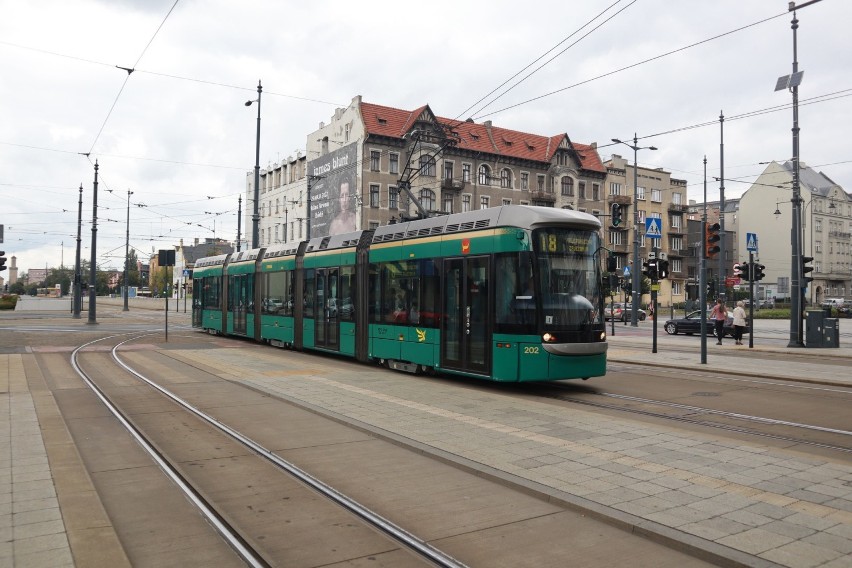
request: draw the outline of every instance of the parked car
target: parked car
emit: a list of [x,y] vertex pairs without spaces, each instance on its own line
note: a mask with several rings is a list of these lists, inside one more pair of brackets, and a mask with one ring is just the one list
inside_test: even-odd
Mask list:
[[[604,316],[606,320],[612,319],[623,322],[631,319],[632,306],[630,305],[625,306],[623,303],[614,303],[613,305],[605,304],[604,312]],[[639,309],[637,313],[637,317],[639,321],[643,321],[647,318],[647,313],[645,310]]]
[[[664,329],[668,334],[673,335],[681,333],[688,335],[701,334],[701,311],[694,311],[682,318],[667,320],[664,325]],[[723,329],[724,335],[733,335],[734,330],[733,325],[733,319],[729,316]],[[715,336],[715,327],[712,321],[708,317],[707,324],[708,335]],[[750,333],[750,324],[744,328],[744,333]]]

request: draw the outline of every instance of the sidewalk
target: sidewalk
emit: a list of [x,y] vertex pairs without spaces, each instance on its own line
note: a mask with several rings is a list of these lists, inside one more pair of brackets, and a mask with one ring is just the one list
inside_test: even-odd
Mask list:
[[[707,364],[702,364],[700,358],[700,338],[694,337],[694,352],[684,352],[683,343],[679,343],[676,350],[669,346],[662,346],[658,341],[658,353],[651,353],[651,339],[647,337],[609,336],[608,362],[612,362],[664,367],[687,368],[712,372],[722,370],[727,374],[819,384],[852,386],[852,347],[813,349],[801,348],[772,347],[757,345],[749,349],[746,338],[744,346],[735,346],[728,339],[723,346],[715,345],[715,338],[707,338]],[[769,364],[778,354],[789,354],[807,359],[801,362],[787,361],[782,365]],[[820,358],[848,359],[848,366],[821,364]]]

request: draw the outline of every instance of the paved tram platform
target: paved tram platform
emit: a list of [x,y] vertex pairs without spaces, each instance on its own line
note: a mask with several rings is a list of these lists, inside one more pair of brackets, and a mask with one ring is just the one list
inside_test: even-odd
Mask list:
[[[526,487],[530,492],[610,519],[635,532],[649,532],[731,560],[731,565],[852,568],[852,460],[829,460],[771,448],[760,443],[737,441],[575,408],[570,410],[494,390],[464,389],[429,379],[353,363],[344,373],[330,371],[323,358],[273,349],[258,349],[234,341],[234,349],[172,350],[170,355],[216,370],[221,377],[288,399],[390,439],[404,440],[491,478]],[[42,434],[46,425],[31,392],[20,354],[0,354],[0,526],[0,566],[74,566],[54,487],[66,482],[63,469],[48,464]],[[759,347],[762,357],[741,358],[732,346],[708,351],[709,365],[700,365],[697,354],[650,354],[647,338],[615,337],[610,342],[610,361],[704,369],[711,367],[747,373],[751,365],[756,376],[850,386],[849,372],[841,366],[820,364],[819,356],[806,363],[766,369],[766,357],[786,349]],[[852,348],[830,349],[830,356],[852,359]]]

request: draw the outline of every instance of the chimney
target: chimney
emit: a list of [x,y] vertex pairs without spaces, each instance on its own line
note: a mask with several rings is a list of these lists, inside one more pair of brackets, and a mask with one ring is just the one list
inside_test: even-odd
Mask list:
[[194,240],[194,244],[196,247],[199,243],[199,238],[196,237]]

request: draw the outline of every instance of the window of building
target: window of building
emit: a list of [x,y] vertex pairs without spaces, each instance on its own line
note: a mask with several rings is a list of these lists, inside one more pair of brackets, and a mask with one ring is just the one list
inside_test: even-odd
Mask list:
[[487,196],[481,196],[480,199],[480,209],[487,209],[489,206],[490,198]]
[[507,168],[501,169],[501,188],[511,188],[511,171]]
[[378,208],[380,205],[380,186],[377,184],[370,184],[370,207],[374,208]]
[[574,180],[569,176],[564,176],[561,181],[561,192],[563,196],[573,197],[574,193]]
[[683,262],[682,259],[672,259],[671,262],[671,271],[677,273],[681,273],[682,271],[682,266]]
[[471,211],[471,196],[470,194],[466,194],[462,196],[462,212],[467,212]]
[[479,166],[478,171],[478,184],[482,185],[486,185],[490,184],[490,171],[488,167],[484,164]]
[[464,163],[462,166],[462,182],[471,182],[471,165],[468,163]]
[[681,205],[682,203],[682,194],[680,193],[672,193],[672,203],[675,205]]
[[428,211],[435,210],[435,194],[432,190],[428,189],[422,189],[420,192],[419,197],[422,207]]
[[610,196],[614,196],[621,195],[621,184],[619,183],[614,182],[610,182],[609,194]]
[[683,250],[683,238],[680,236],[671,237],[670,246],[671,250]]
[[672,281],[672,294],[675,295],[682,295],[682,285],[680,281]]
[[645,188],[640,186],[636,188],[637,194],[637,199],[640,200],[644,200],[646,199],[645,194]]
[[399,174],[399,154],[395,153],[389,153],[389,172],[392,174]]
[[586,185],[584,181],[579,181],[578,184],[578,195],[579,199],[584,200],[586,200]]
[[452,161],[448,161],[444,160],[444,179],[448,180],[452,180],[453,178],[454,163]]
[[420,174],[426,176],[435,177],[436,173],[436,165],[434,157],[426,155],[420,155]]
[[609,231],[609,245],[620,245],[624,244],[624,231]]
[[279,214],[279,200],[280,199],[276,198],[275,205],[275,214]]
[[638,222],[639,220],[639,223],[644,225],[646,217],[646,211],[644,210],[638,210],[639,217]]
[[511,199],[503,198],[502,201],[502,205],[505,206],[513,204]]
[[814,229],[817,233],[822,231],[822,220],[820,219],[815,219],[814,222]]
[[537,175],[537,189],[540,193],[541,192],[545,191],[545,175],[541,174]]
[[369,220],[368,225],[369,230],[374,230],[378,228],[380,224],[378,221],[370,221]]
[[529,205],[529,201],[527,200],[522,200],[518,203],[521,205]]
[[822,245],[821,241],[815,241],[814,245],[815,249],[815,252],[820,253],[822,252]]
[[595,201],[600,201],[601,197],[600,192],[600,185],[598,184],[592,184],[592,200]]
[[662,191],[659,189],[652,189],[651,194],[651,201],[654,202],[658,202],[658,203],[662,202]]
[[671,220],[672,224],[672,228],[680,230],[683,225],[683,219],[682,215],[672,215]]
[[444,195],[443,198],[443,212],[448,213],[453,213],[453,197],[450,195]]
[[398,209],[398,199],[399,193],[397,187],[391,186],[388,191],[389,193],[389,199],[388,208],[392,210]]
[[351,127],[351,123],[346,123],[344,126],[344,141],[347,142],[350,140]]
[[529,188],[529,173],[527,172],[521,172],[520,177],[520,185],[521,185],[520,189],[526,192]]
[[371,171],[380,171],[380,157],[381,153],[377,150],[370,150],[370,167]]

